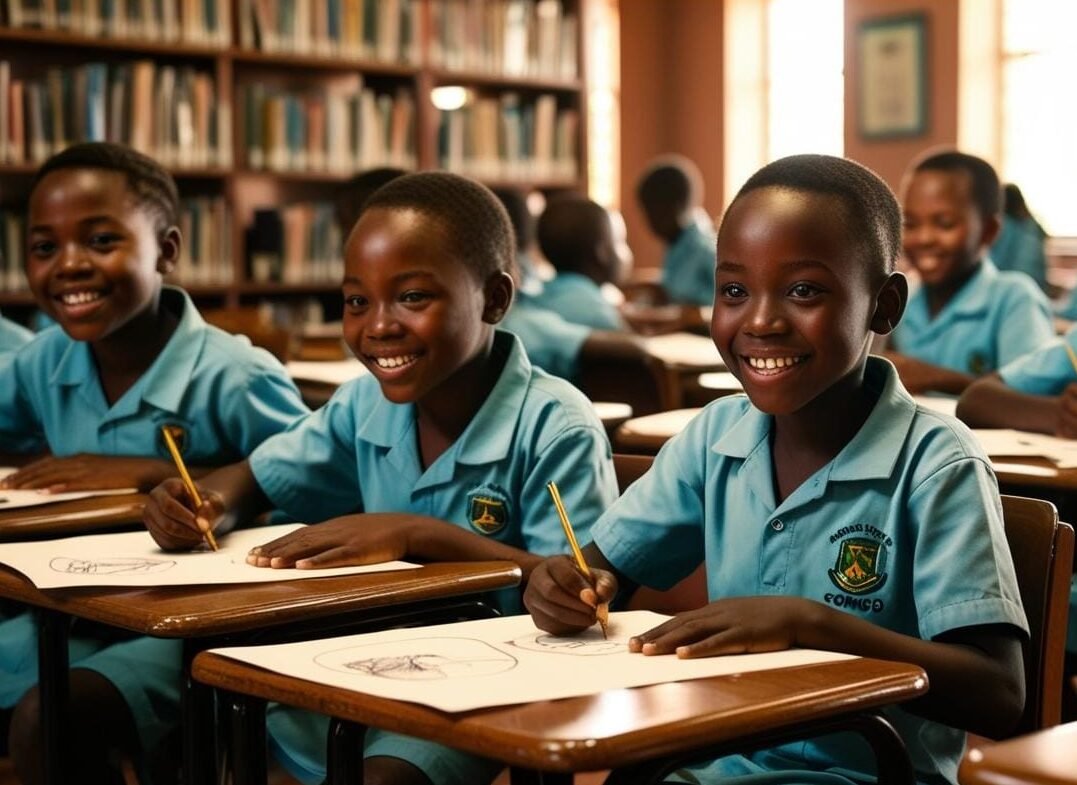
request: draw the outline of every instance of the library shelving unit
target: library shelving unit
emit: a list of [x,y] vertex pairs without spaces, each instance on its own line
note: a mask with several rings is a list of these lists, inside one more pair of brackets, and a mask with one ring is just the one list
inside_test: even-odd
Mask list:
[[588,0],[0,0],[0,309],[16,313],[33,307],[22,271],[25,204],[33,171],[45,158],[75,141],[108,140],[131,145],[165,163],[177,180],[183,202],[184,257],[173,278],[207,308],[231,308],[265,302],[297,308],[313,299],[333,300],[339,284],[341,233],[332,211],[336,192],[353,174],[377,166],[455,171],[494,185],[513,185],[525,189],[586,191],[586,100],[582,22]]

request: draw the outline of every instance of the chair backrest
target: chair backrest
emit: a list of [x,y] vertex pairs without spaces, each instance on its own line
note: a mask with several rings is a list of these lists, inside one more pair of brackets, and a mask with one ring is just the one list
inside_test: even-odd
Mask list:
[[282,362],[286,362],[291,354],[290,350],[291,336],[288,331],[273,324],[258,307],[241,306],[236,308],[206,309],[201,312],[205,322],[231,333],[246,335],[253,345],[265,348]]
[[576,382],[577,386],[593,401],[613,401],[627,403],[632,407],[635,417],[665,410],[668,406],[669,394],[666,375],[655,361],[642,353],[630,354],[606,351],[601,343],[587,342],[581,352]]
[[1026,685],[1026,702],[1023,716],[1013,735],[1021,734],[1057,725],[1060,719],[1070,580],[1073,568],[1074,530],[1069,524],[1058,521],[1055,505],[1042,500],[1002,495],[1005,530],[1030,631],[1030,638],[1024,653]]
[[615,453],[613,459],[620,494],[624,492],[629,485],[648,471],[653,461],[653,456]]

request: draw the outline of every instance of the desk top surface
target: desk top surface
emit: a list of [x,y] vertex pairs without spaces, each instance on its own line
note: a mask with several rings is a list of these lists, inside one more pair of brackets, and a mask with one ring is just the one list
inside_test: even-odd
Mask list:
[[927,692],[925,673],[917,666],[868,658],[605,692],[601,694],[451,714],[415,704],[333,688],[267,671],[204,651],[194,660],[194,677],[210,685],[269,699],[372,726],[431,739],[517,766],[550,771],[589,771],[629,764],[800,723],[903,701]]
[[977,746],[968,751],[959,769],[959,781],[965,785],[1077,785],[1077,721],[1000,743]]
[[91,588],[39,590],[20,574],[0,565],[0,597],[157,637],[188,638],[217,636],[319,619],[331,616],[490,591],[519,585],[521,570],[514,562],[481,562],[437,563],[410,570],[256,584],[147,588]]
[[143,508],[147,498],[143,493],[122,495],[91,497],[31,507],[11,509],[0,511],[0,542],[48,538],[101,532],[125,525],[141,524]]

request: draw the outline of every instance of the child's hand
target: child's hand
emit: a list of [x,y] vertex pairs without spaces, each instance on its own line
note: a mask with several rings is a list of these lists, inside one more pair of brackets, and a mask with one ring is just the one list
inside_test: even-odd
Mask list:
[[408,552],[408,527],[391,516],[349,515],[302,528],[251,550],[246,559],[247,563],[258,567],[311,569],[370,564],[403,559]]
[[798,625],[808,616],[807,600],[795,597],[744,597],[718,600],[698,609],[683,613],[629,641],[629,650],[649,655],[676,653],[679,658],[687,658],[784,650],[796,645]]
[[524,595],[523,601],[538,628],[555,635],[571,634],[587,629],[596,623],[596,611],[598,604],[611,602],[617,592],[617,582],[614,575],[604,570],[591,568],[594,586],[578,570],[574,561],[568,556],[561,555],[546,559],[531,573]]
[[79,454],[65,457],[47,456],[23,467],[0,482],[0,487],[12,489],[40,489],[55,493],[77,491],[111,489],[133,487],[141,489],[150,488],[160,479],[164,465],[161,461],[148,458],[121,457],[90,454]]
[[1055,435],[1066,438],[1077,438],[1077,383],[1069,383],[1058,399]]
[[166,480],[151,491],[143,512],[143,522],[159,546],[165,550],[190,550],[202,543],[206,532],[215,528],[225,511],[223,501],[218,494],[196,485],[202,500],[202,507],[195,509],[181,479],[173,477]]

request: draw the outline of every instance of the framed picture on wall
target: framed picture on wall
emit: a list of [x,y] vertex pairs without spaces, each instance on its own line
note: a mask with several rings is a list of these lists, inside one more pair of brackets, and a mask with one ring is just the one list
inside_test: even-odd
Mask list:
[[859,25],[857,32],[859,133],[865,138],[876,139],[922,135],[926,131],[928,121],[926,20],[923,13],[867,20]]

